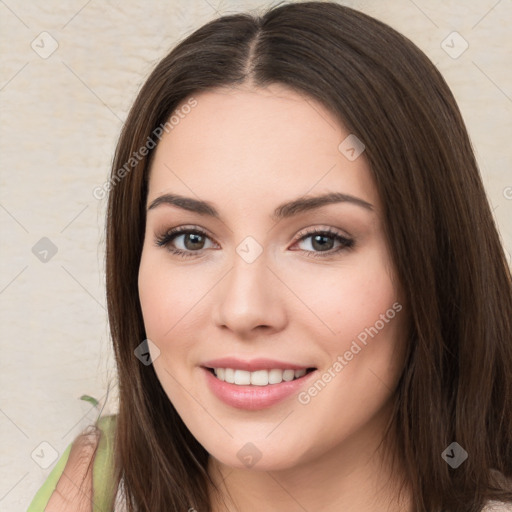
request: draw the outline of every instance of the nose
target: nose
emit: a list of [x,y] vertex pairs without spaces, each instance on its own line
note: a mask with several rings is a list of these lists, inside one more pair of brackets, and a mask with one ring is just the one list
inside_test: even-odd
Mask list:
[[235,254],[233,266],[217,287],[214,303],[213,314],[214,321],[218,327],[232,331],[238,338],[249,338],[255,335],[260,335],[263,329],[268,334],[282,330],[285,326],[287,321],[285,303],[286,298],[285,288],[268,264],[264,253],[252,263],[247,262]]

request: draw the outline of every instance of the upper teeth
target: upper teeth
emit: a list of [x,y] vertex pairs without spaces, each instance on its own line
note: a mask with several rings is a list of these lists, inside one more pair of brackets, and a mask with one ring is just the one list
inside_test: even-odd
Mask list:
[[265,386],[269,384],[277,384],[283,381],[291,381],[295,378],[303,377],[306,373],[306,369],[295,370],[291,369],[282,370],[280,369],[260,370],[252,372],[237,369],[227,368],[214,368],[214,373],[220,380],[239,385],[250,385]]

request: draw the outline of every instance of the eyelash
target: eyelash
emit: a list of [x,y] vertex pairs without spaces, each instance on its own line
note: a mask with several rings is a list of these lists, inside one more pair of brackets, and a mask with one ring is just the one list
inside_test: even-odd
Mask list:
[[[328,251],[313,251],[301,250],[309,257],[328,257],[342,251],[353,249],[355,242],[354,240],[341,235],[335,231],[329,228],[326,229],[318,228],[309,231],[300,233],[298,239],[294,244],[302,241],[314,235],[321,235],[333,238],[341,244],[337,249],[332,249]],[[204,249],[196,251],[186,251],[179,249],[169,247],[169,244],[177,237],[182,234],[195,234],[210,238],[204,231],[196,227],[180,227],[169,230],[162,235],[156,237],[155,244],[159,247],[166,247],[169,252],[181,257],[193,257],[202,252]]]

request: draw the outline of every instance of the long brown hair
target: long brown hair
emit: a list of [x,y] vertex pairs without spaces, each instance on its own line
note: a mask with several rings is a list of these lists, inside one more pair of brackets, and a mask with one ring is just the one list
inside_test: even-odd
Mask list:
[[[140,150],[169,119],[176,106],[200,90],[249,82],[259,87],[278,82],[322,103],[366,146],[365,154],[383,204],[383,222],[391,254],[410,315],[407,358],[397,391],[392,425],[397,461],[405,471],[417,512],[478,512],[487,499],[512,500],[512,492],[492,481],[494,473],[512,478],[512,294],[511,275],[485,193],[466,128],[454,98],[440,72],[412,42],[383,23],[353,9],[329,2],[304,2],[278,5],[257,16],[243,13],[218,17],[186,37],[159,63],[140,90],[121,133],[110,177],[106,233],[106,258],[108,313],[119,378],[119,411],[116,424],[115,482],[123,481],[130,511],[210,511],[207,465],[209,455],[188,430],[162,388],[152,366],[142,364],[133,352],[146,337],[138,294],[138,271],[144,237],[148,171],[154,148],[142,157]],[[453,470],[440,455],[454,440],[468,452],[468,459]]]

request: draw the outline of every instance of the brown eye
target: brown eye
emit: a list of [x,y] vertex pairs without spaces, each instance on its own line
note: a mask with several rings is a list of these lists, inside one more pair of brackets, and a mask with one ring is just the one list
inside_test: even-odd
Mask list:
[[205,242],[205,238],[203,236],[196,233],[189,233],[185,234],[179,235],[184,237],[183,239],[186,249],[191,250],[195,250],[202,249]]
[[[303,242],[306,240],[311,239],[311,241],[305,245],[309,247],[301,249],[307,253],[307,256],[319,257],[326,256],[330,256],[341,251],[352,248],[354,245],[354,240],[346,237],[336,232],[329,229],[325,230],[317,230],[304,234],[297,243]],[[337,241],[338,247],[334,248]]]
[[[169,231],[156,238],[155,242],[158,247],[165,247],[172,253],[182,256],[195,256],[195,253],[201,253],[205,248],[205,243],[211,239],[202,231],[196,228],[192,229],[188,228],[178,228]],[[178,247],[174,247],[177,242]]]

